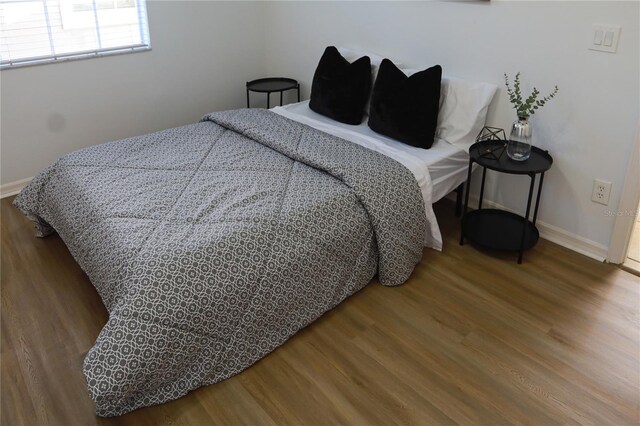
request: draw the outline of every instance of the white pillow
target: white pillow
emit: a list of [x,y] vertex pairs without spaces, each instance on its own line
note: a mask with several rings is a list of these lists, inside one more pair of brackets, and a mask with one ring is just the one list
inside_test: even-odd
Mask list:
[[[488,108],[497,90],[497,86],[490,83],[476,82],[450,77],[443,76],[441,84],[440,107],[438,117],[438,123],[435,136],[463,149],[468,152],[470,146],[475,142],[475,138],[485,125]],[[402,71],[408,76],[420,71],[416,69],[403,69]]]
[[439,111],[436,137],[444,140],[463,149],[468,152],[470,146],[474,143],[477,136],[484,126],[489,106],[497,90],[497,85],[488,83],[470,81],[448,77],[443,77],[441,87],[441,105]]
[[379,66],[384,58],[378,55],[370,53],[342,47],[338,47],[338,52],[346,59],[351,62],[360,58],[364,56],[369,56],[371,63],[372,67],[379,67]]
[[[339,53],[346,59],[351,62],[352,62],[364,56],[368,56],[371,62],[372,80],[372,88],[375,83],[381,62],[385,57],[375,54],[342,47],[338,47]],[[369,97],[365,106],[365,112],[368,116],[369,114],[372,92]],[[404,64],[397,62],[393,61],[396,66],[399,68]]]

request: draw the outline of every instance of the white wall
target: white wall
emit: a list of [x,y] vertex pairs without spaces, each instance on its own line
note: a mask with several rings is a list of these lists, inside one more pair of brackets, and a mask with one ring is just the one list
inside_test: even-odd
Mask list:
[[64,154],[91,145],[194,122],[208,112],[245,106],[245,81],[263,76],[265,59],[262,44],[264,3],[244,2],[176,2],[148,1],[148,12],[152,50],[146,52],[5,70],[0,73],[1,107],[1,180],[3,184],[30,177]]
[[[3,184],[30,177],[61,155],[89,145],[197,121],[205,112],[245,106],[244,81],[268,75],[292,76],[300,81],[307,97],[313,72],[324,47],[331,44],[367,49],[414,66],[442,65],[446,74],[502,84],[502,73],[522,71],[525,81],[534,81],[543,92],[559,84],[560,95],[533,117],[535,144],[551,151],[556,163],[547,175],[540,211],[540,220],[603,248],[608,245],[614,219],[605,212],[616,209],[639,115],[640,5],[636,2],[503,2],[497,0],[462,2],[168,2],[148,1],[152,48],[150,52],[1,71],[0,75],[1,101],[1,180]],[[525,177],[496,177],[490,174],[488,198],[522,212],[528,183]],[[618,54],[607,54],[587,50],[593,23],[622,25]],[[515,117],[502,88],[491,110],[488,124],[507,128]],[[590,202],[593,177],[613,182],[613,192],[609,208]],[[260,106],[260,97],[251,100]]]
[[[271,3],[268,8],[267,75],[290,75],[300,80],[307,97],[315,66],[325,46],[332,45],[359,48],[385,55],[413,67],[441,64],[445,74],[500,84],[501,88],[490,112],[488,124],[508,129],[515,116],[502,85],[504,71],[512,75],[521,70],[525,81],[533,82],[544,92],[559,84],[560,94],[533,117],[535,145],[549,150],[556,162],[546,177],[538,219],[600,246],[608,247],[614,219],[606,213],[617,206],[640,112],[639,99],[640,6],[638,2],[503,2],[494,0],[465,2],[315,2]],[[490,173],[487,190],[489,199],[519,211],[525,210],[528,177],[496,177]],[[622,25],[622,31],[617,54],[587,51],[593,23]],[[613,191],[609,207],[591,203],[590,196],[594,177],[613,182]]]

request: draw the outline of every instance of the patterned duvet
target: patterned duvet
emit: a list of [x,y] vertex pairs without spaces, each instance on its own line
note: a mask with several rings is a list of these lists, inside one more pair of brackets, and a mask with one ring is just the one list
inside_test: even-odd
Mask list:
[[57,231],[100,294],[109,312],[109,319],[83,363],[87,384],[98,415],[113,416],[178,398],[193,389],[224,380],[250,366],[314,320],[366,285],[377,272],[382,285],[397,285],[405,282],[420,259],[426,222],[420,189],[410,171],[390,158],[264,110],[233,110],[209,114],[199,123],[84,149],[67,155],[40,173],[14,202],[35,223],[40,237]]

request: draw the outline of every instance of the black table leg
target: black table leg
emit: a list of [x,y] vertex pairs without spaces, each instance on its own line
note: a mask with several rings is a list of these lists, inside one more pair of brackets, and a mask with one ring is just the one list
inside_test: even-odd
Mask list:
[[246,89],[247,103],[247,108],[250,108],[250,100],[249,89]]
[[481,186],[478,204],[478,210],[482,209],[483,196],[484,192],[485,183],[486,175],[486,170],[487,172],[486,166],[483,170],[482,177]]
[[521,238],[521,244],[518,257],[518,264],[521,264],[524,250],[525,238],[526,233],[528,228],[528,224],[531,205],[532,199],[535,183],[535,172],[530,175],[530,187],[528,197],[527,205],[524,219],[523,228]]
[[541,195],[542,185],[543,187],[544,172],[542,172],[540,176],[540,179],[538,185],[538,190],[536,199],[536,203],[534,209],[533,221],[532,221],[534,226],[536,223],[538,211]]
[[300,85],[298,84],[296,88],[297,90],[297,101],[300,102]]
[[280,106],[284,105],[283,104],[283,91],[280,91]]
[[[469,196],[470,192],[471,180],[472,169],[473,159],[470,157],[468,171],[468,175],[466,183],[466,188],[464,208],[462,214],[462,220],[464,220],[468,207]],[[460,245],[464,245],[464,231],[461,225],[461,232]]]
[[270,109],[270,92],[267,92],[267,109]]

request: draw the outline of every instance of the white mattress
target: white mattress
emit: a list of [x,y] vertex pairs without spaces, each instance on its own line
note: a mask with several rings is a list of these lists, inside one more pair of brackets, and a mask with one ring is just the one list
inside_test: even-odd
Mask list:
[[369,128],[366,121],[359,125],[350,125],[338,122],[313,111],[308,107],[308,100],[303,102],[272,108],[274,112],[317,129],[376,151],[395,159],[409,169],[415,176],[423,196],[425,207],[425,213],[430,226],[425,236],[425,246],[431,247],[438,250],[442,250],[442,239],[432,207],[432,203],[440,199],[455,189],[458,185],[466,180],[469,155],[464,150],[443,140],[436,139],[432,147],[427,150],[410,146],[376,133]]

